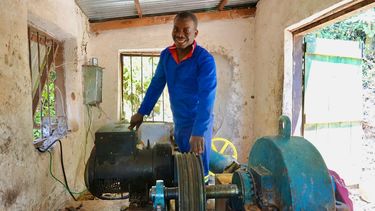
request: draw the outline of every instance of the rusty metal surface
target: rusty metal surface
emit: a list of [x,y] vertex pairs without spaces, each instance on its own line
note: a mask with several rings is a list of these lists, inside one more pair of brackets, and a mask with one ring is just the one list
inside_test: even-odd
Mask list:
[[256,186],[257,190],[257,195],[261,194],[259,204],[263,207],[275,207],[280,210],[335,210],[335,198],[330,176],[324,161],[317,149],[312,144],[302,137],[296,137],[290,136],[290,131],[291,127],[289,118],[283,116],[280,120],[280,130],[278,136],[271,136],[258,139],[250,152],[248,165],[251,169],[255,179],[255,183],[262,183]]
[[227,184],[225,185],[212,185],[206,186],[206,197],[207,199],[212,198],[227,198],[234,197],[239,195],[239,190],[237,186],[238,185],[231,184]]

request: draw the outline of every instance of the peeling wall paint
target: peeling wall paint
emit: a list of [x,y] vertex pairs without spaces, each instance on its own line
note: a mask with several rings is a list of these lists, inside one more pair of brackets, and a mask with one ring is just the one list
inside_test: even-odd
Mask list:
[[[201,24],[200,34],[203,45],[211,52],[215,55],[218,54],[222,56],[225,61],[229,63],[230,67],[229,71],[223,66],[218,67],[218,88],[217,96],[223,95],[224,90],[220,90],[220,86],[230,81],[230,85],[227,91],[228,99],[220,99],[220,96],[215,103],[215,114],[218,121],[215,122],[215,129],[218,129],[216,137],[223,137],[232,141],[235,145],[237,149],[240,162],[246,162],[250,149],[254,142],[253,128],[254,118],[253,114],[254,104],[254,78],[254,67],[255,63],[254,46],[254,18],[240,19],[220,21],[214,21],[205,25]],[[220,109],[220,106],[225,106],[227,110],[223,113]],[[219,62],[224,60],[217,56],[214,58]],[[220,118],[224,120],[225,125],[221,125]]]
[[[253,71],[254,67],[254,49],[253,45],[254,35],[254,18],[248,18],[244,19],[239,19],[203,22],[199,23],[197,42],[211,52],[215,57],[218,68],[218,91],[227,93],[218,93],[215,108],[215,127],[217,135],[228,139],[234,142],[239,152],[240,160],[245,161],[253,139],[253,108],[254,108],[252,96],[254,92],[253,84],[254,78]],[[162,25],[107,31],[95,36],[91,36],[90,41],[89,56],[99,58],[99,65],[105,68],[103,79],[103,100],[102,107],[112,120],[115,122],[119,115],[119,87],[120,83],[119,78],[119,51],[133,49],[153,49],[157,48],[162,49],[172,44],[171,32],[172,28],[172,23]],[[110,120],[103,121],[94,121],[94,130]]]
[[[16,0],[1,0],[0,13],[0,127],[0,210],[55,210],[71,198],[60,183],[55,182],[49,174],[49,160],[48,153],[41,154],[34,149],[32,133],[33,124],[32,113],[31,80],[29,66],[27,29],[28,23],[47,32],[56,38],[68,44],[65,51],[66,79],[67,94],[72,92],[81,93],[80,63],[82,64],[81,60],[85,60],[85,54],[82,50],[81,43],[87,43],[88,38],[87,27],[87,19],[76,5],[73,0],[66,1],[60,0],[54,1],[36,0],[32,1]],[[80,129],[69,134],[67,138],[63,139],[65,168],[70,186],[75,190],[82,190],[84,186],[82,169],[84,168],[81,156],[83,151],[84,135],[84,121],[82,99],[77,96],[76,103],[68,103],[68,118],[75,121]],[[53,164],[54,172],[57,177],[62,178],[59,157],[59,153],[54,153],[60,148],[56,147],[52,152],[54,160]],[[71,49],[77,48],[75,52]]]

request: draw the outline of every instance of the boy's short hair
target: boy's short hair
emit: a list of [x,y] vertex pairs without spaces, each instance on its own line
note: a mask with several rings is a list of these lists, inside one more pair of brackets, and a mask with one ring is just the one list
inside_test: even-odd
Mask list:
[[185,11],[183,12],[178,13],[175,17],[174,20],[175,22],[178,19],[182,19],[191,18],[189,19],[193,20],[195,27],[196,29],[198,25],[198,20],[196,16],[194,16],[196,15],[190,12]]

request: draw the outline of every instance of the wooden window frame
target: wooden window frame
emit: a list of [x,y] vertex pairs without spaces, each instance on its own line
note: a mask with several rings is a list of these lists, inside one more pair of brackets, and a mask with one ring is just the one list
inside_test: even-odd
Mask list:
[[[29,58],[29,65],[31,78],[33,73],[32,69],[33,63],[32,58],[33,54],[37,53],[37,58],[36,65],[39,73],[38,77],[40,77],[35,90],[32,83],[32,113],[34,129],[40,128],[42,126],[35,124],[35,117],[38,106],[40,106],[41,98],[39,95],[44,88],[48,80],[49,73],[53,67],[56,74],[56,79],[54,83],[55,87],[54,93],[55,99],[55,103],[54,105],[56,113],[56,118],[60,117],[64,117],[66,121],[66,102],[65,79],[65,74],[63,60],[64,46],[63,48],[64,43],[54,38],[47,33],[32,26],[28,26],[28,36]],[[45,54],[43,59],[39,49],[41,45],[47,46],[48,44],[51,49],[50,52]],[[32,53],[31,44],[32,41],[37,43],[37,51]]]

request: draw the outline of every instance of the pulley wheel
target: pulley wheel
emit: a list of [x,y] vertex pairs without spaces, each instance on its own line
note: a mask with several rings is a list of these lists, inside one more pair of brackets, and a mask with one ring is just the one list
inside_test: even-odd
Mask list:
[[176,173],[178,184],[178,207],[180,211],[205,211],[206,203],[205,189],[203,171],[202,163],[200,157],[190,153],[184,154],[175,154],[175,165]]

